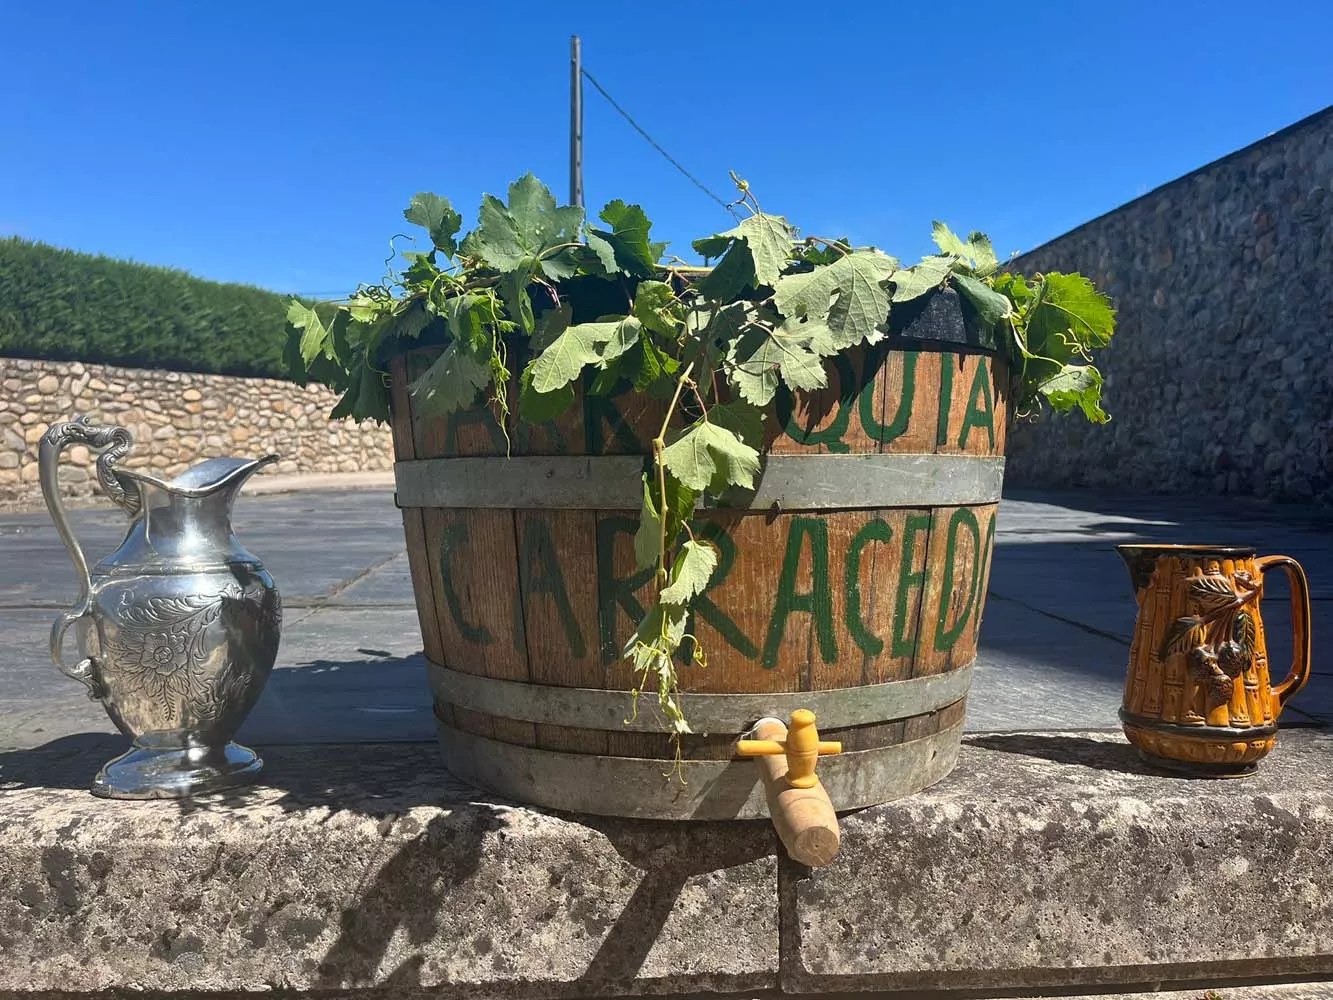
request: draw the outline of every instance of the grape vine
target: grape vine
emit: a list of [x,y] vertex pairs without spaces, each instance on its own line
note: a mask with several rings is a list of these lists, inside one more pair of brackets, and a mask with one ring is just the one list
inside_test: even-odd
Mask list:
[[1102,378],[1091,355],[1110,341],[1115,311],[1085,276],[1053,272],[1026,276],[1003,270],[986,235],[974,231],[964,240],[937,221],[933,236],[939,251],[908,267],[874,247],[800,233],[783,217],[764,212],[746,182],[736,179],[743,218],[734,228],[694,241],[693,247],[711,266],[662,263],[666,245],[650,239],[651,224],[640,206],[612,200],[591,223],[577,207],[559,206],[547,188],[529,173],[509,186],[507,202],[484,196],[475,228],[459,240],[462,218],[445,198],[425,192],[414,197],[403,215],[429,235],[430,250],[403,254],[408,267],[333,304],[290,303],[286,361],[294,378],[325,383],[342,393],[332,417],[389,420],[388,366],[393,356],[426,344],[440,347],[432,365],[408,386],[415,410],[429,417],[471,409],[484,399],[508,434],[516,420],[540,426],[572,407],[579,389],[596,396],[632,389],[665,402],[665,413],[653,443],[634,548],[639,569],[653,571],[656,598],[622,651],[637,675],[634,711],[642,691],[653,692],[675,746],[690,729],[680,703],[679,657],[705,664],[705,651],[687,631],[692,603],[706,588],[719,562],[717,549],[690,531],[689,520],[703,498],[756,485],[765,412],[782,386],[797,393],[824,388],[828,359],[884,340],[892,307],[952,286],[1009,355],[1013,406],[1019,415],[1077,410],[1096,424],[1110,419],[1101,407]]

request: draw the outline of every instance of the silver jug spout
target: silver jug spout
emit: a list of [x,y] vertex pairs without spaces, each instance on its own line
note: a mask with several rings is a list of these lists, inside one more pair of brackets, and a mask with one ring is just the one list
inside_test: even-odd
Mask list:
[[169,481],[148,474],[124,470],[116,470],[117,476],[170,496],[193,499],[201,499],[221,494],[225,501],[223,505],[228,511],[240,489],[250,477],[261,469],[278,461],[279,455],[271,454],[255,459],[231,457],[208,459],[196,464]]
[[118,475],[134,484],[143,502],[121,547],[97,565],[97,571],[114,572],[125,566],[195,568],[233,563],[259,562],[237,540],[231,528],[232,508],[242,486],[256,472],[279,459],[275,454],[256,459],[222,458],[204,460],[169,481],[138,471],[118,470]]
[[249,477],[263,468],[278,461],[279,456],[274,453],[255,459],[232,457],[209,459],[196,464],[172,480],[172,488],[210,493],[224,488],[235,492]]

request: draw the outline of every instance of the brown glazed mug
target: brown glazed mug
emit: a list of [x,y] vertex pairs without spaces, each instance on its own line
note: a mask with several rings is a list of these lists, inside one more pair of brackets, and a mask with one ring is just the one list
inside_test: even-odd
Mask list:
[[[1281,709],[1307,682],[1310,674],[1309,591],[1305,572],[1294,559],[1281,555],[1258,557],[1254,548],[1180,545],[1121,545],[1116,548],[1130,569],[1138,610],[1120,719],[1128,739],[1149,763],[1172,771],[1199,776],[1234,776],[1252,773],[1274,745]],[[1274,687],[1270,680],[1264,628],[1260,613],[1264,572],[1280,567],[1290,579],[1294,661],[1285,679]]]

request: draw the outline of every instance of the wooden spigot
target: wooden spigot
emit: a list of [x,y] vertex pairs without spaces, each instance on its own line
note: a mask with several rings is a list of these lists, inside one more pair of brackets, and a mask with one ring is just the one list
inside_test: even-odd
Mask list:
[[840,834],[836,815],[827,793],[815,773],[818,756],[842,752],[840,742],[819,740],[813,712],[799,708],[792,713],[790,728],[775,719],[763,719],[754,728],[754,738],[737,741],[737,753],[744,757],[756,757],[763,776],[770,815],[780,838],[793,860],[811,867],[827,865],[836,857],[840,844]]
[[756,726],[756,739],[742,739],[736,744],[740,756],[768,756],[782,754],[786,756],[786,779],[792,787],[805,789],[817,787],[818,780],[815,774],[817,756],[841,753],[841,743],[834,741],[820,741],[813,712],[807,709],[797,709],[791,713],[790,726],[780,738],[762,738]]

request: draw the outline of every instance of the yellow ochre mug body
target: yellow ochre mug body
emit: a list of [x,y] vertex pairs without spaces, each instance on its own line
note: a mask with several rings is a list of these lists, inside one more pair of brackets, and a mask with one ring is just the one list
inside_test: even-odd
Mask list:
[[[1295,560],[1283,555],[1258,557],[1254,548],[1181,545],[1122,545],[1116,547],[1131,573],[1138,609],[1120,717],[1127,737],[1147,762],[1170,771],[1197,776],[1228,777],[1252,773],[1274,745],[1280,714],[1287,701],[1304,686],[1310,675],[1309,591],[1305,573]],[[1268,569],[1282,569],[1290,579],[1294,661],[1284,680],[1274,687],[1270,677],[1264,628],[1260,612],[1264,575]]]

